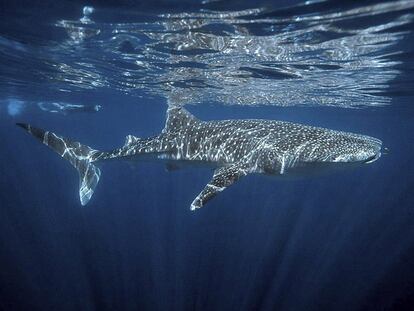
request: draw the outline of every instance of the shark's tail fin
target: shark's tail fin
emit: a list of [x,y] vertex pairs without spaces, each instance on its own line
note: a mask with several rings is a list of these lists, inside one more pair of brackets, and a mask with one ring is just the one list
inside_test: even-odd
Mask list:
[[100,176],[100,172],[99,168],[92,164],[94,154],[98,153],[98,151],[74,141],[59,136],[54,133],[33,127],[28,124],[18,123],[16,124],[24,129],[33,136],[52,149],[57,153],[67,160],[77,169],[80,178],[79,191],[80,200],[82,205],[86,205],[92,196],[95,188],[98,183]]

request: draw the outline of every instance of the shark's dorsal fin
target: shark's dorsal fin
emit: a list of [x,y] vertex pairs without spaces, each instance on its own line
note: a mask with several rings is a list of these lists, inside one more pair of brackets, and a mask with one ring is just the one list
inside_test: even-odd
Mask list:
[[163,130],[163,132],[173,132],[190,125],[195,123],[196,122],[200,122],[200,120],[198,119],[183,107],[171,107],[167,109],[167,114],[165,126]]

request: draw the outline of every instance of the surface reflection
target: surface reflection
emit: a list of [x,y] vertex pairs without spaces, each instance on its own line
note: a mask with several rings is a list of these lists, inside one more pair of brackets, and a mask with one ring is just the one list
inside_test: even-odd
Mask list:
[[[36,56],[30,60],[34,84],[48,83],[47,87],[67,92],[108,88],[132,95],[161,96],[172,104],[179,105],[212,102],[228,105],[329,106],[350,108],[383,106],[391,102],[386,92],[399,73],[400,61],[395,57],[402,53],[401,44],[409,33],[407,26],[413,23],[413,12],[414,2],[405,0],[368,5],[346,4],[341,10],[322,6],[320,1],[311,1],[288,8],[261,7],[237,11],[222,11],[206,10],[173,14],[146,14],[143,22],[112,23],[94,16],[100,8],[84,7],[77,20],[59,20],[52,26],[66,31],[67,39],[34,51],[25,46],[15,55],[9,51],[23,45],[8,39],[0,40],[2,51],[15,61],[23,59],[28,52]],[[3,83],[18,85],[8,67],[8,78]]]

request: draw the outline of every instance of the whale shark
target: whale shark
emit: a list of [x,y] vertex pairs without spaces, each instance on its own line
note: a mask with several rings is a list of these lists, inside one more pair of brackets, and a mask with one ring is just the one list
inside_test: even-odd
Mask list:
[[173,163],[183,163],[190,164],[201,163],[213,166],[215,170],[211,179],[191,203],[191,211],[202,207],[211,199],[244,176],[255,173],[280,176],[308,170],[317,170],[338,166],[372,163],[381,157],[382,141],[369,136],[283,121],[254,119],[242,120],[201,121],[183,107],[168,107],[165,126],[161,133],[155,137],[143,138],[128,135],[123,146],[110,151],[100,151],[54,133],[22,123],[17,124],[69,162],[77,169],[80,178],[79,187],[79,194],[81,205],[86,205],[92,197],[101,175],[99,163],[112,159],[145,159],[166,161],[167,166]]

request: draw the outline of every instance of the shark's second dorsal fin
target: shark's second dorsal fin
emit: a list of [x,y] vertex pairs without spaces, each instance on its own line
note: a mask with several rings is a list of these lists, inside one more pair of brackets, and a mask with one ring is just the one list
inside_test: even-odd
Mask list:
[[184,108],[182,107],[170,107],[167,111],[167,116],[165,126],[163,130],[163,132],[173,132],[190,125],[196,122],[200,122],[200,120],[198,119]]
[[134,143],[138,142],[141,139],[132,135],[127,135],[126,137],[124,146],[127,146]]

